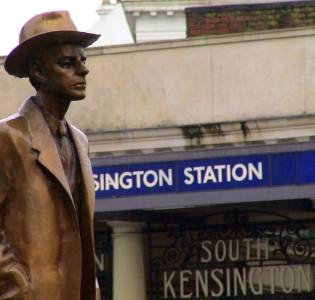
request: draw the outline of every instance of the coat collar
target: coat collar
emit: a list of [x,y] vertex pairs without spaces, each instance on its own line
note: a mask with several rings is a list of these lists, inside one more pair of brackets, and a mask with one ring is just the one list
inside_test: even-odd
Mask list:
[[44,167],[52,174],[53,174],[66,191],[74,206],[74,201],[71,193],[70,188],[60,161],[58,151],[48,126],[44,118],[42,113],[37,105],[33,101],[31,97],[24,103],[19,112],[27,121],[31,137],[32,148],[38,152],[38,162]]

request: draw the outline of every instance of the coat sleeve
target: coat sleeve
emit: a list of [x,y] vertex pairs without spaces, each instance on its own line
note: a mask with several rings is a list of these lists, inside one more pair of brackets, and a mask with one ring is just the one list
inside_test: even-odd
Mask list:
[[95,283],[96,285],[96,300],[101,300],[101,293],[99,285],[97,278]]
[[3,228],[2,218],[5,213],[5,204],[8,194],[13,183],[12,177],[13,175],[13,168],[14,162],[11,161],[10,157],[12,157],[12,142],[11,142],[8,134],[4,131],[2,126],[0,124],[0,299],[13,300],[23,299],[23,294],[27,293],[30,289],[30,282],[27,274],[23,268],[18,262],[14,254],[14,252]]
[[2,211],[3,203],[5,199],[8,192],[9,186],[9,174],[10,170],[8,170],[8,166],[9,164],[7,158],[5,157],[7,153],[8,149],[8,145],[6,144],[7,140],[3,133],[0,132],[0,214]]

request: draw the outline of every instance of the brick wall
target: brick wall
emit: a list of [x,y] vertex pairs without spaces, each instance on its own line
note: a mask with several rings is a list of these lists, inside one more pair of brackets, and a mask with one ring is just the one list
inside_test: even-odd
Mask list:
[[268,30],[287,28],[310,26],[315,26],[315,1],[299,1],[295,2],[286,2],[262,4],[236,5],[232,5],[205,7],[186,8],[187,28],[187,36],[190,37],[219,34],[235,33],[255,31]]

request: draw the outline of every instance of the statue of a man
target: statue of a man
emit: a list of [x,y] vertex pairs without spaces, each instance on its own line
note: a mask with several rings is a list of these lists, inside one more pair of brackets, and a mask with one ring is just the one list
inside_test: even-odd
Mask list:
[[98,39],[98,35],[78,31],[72,21],[68,12],[64,11],[42,13],[32,18],[24,25],[20,33],[20,43],[8,56],[5,62],[5,69],[9,74],[19,77],[28,77],[37,94],[25,101],[18,113],[0,122],[0,299],[13,300],[97,300],[97,293],[95,271],[95,255],[93,241],[94,186],[88,152],[88,143],[85,135],[65,120],[65,115],[71,102],[85,98],[86,76],[89,72],[85,64],[86,60],[84,49]]

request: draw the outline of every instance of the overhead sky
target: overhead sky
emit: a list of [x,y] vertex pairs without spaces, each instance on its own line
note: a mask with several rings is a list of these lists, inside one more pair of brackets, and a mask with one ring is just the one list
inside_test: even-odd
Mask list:
[[92,27],[93,23],[97,21],[98,17],[96,11],[100,6],[102,0],[1,0],[0,19],[0,56],[7,55],[18,43],[18,38],[19,32],[24,23],[33,16],[42,12],[54,10],[69,10],[71,15],[79,30],[87,30]]

